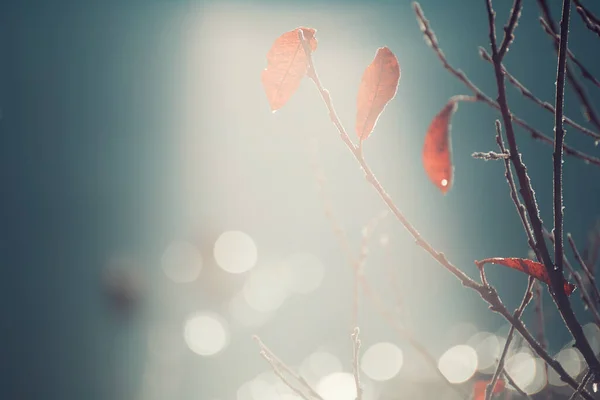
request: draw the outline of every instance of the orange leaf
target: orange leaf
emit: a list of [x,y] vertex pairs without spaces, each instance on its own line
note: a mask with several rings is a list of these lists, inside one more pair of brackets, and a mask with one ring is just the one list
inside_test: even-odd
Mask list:
[[358,93],[357,102],[356,133],[361,141],[366,139],[372,132],[380,115],[386,107],[387,103],[395,97],[400,77],[400,68],[396,57],[388,47],[382,47],[377,50],[375,57],[371,64],[364,71]]
[[[507,267],[521,271],[545,283],[550,286],[550,279],[544,265],[538,262],[532,260],[517,258],[489,258],[474,262],[479,268],[483,268],[483,265],[487,263],[494,264],[503,265]],[[564,280],[564,290],[568,297],[576,288],[576,286]]]
[[[474,383],[473,389],[473,400],[485,400],[485,391],[487,386],[492,380],[479,380]],[[498,379],[494,388],[493,393],[496,394],[501,393],[505,388],[505,383],[503,379]]]
[[450,121],[453,114],[457,108],[457,102],[451,99],[438,114],[433,119],[427,131],[422,154],[424,168],[430,180],[445,194],[452,187],[453,179],[452,151],[450,140]]
[[262,71],[261,79],[272,111],[274,112],[280,109],[290,98],[299,86],[302,79],[306,74],[308,66],[308,59],[299,36],[299,30],[301,29],[312,50],[315,51],[317,47],[317,39],[314,37],[316,30],[311,28],[300,27],[285,33],[275,40],[267,55],[267,68]]

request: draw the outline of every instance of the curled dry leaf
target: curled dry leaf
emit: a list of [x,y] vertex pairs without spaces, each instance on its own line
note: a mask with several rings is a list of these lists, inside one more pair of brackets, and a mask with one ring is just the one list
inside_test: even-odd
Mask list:
[[[485,393],[487,385],[492,381],[488,380],[479,380],[474,383],[473,390],[473,400],[485,400]],[[493,394],[497,394],[502,392],[505,388],[505,383],[503,379],[498,379],[494,388]]]
[[[491,264],[503,265],[507,267],[521,271],[545,283],[550,286],[550,279],[547,273],[545,266],[542,264],[533,260],[517,258],[501,258],[489,258],[478,261],[474,261],[478,268],[483,268],[484,264],[490,263]],[[576,289],[576,286],[564,280],[564,291],[567,296],[570,296],[572,292]]]
[[262,71],[261,79],[272,111],[274,112],[283,107],[300,85],[301,80],[306,74],[308,66],[308,58],[305,52],[299,36],[299,30],[302,30],[305,38],[308,42],[312,51],[315,51],[317,47],[317,41],[315,37],[316,30],[311,28],[300,27],[285,33],[275,40],[267,55],[267,68]]
[[382,47],[377,50],[375,57],[371,64],[367,67],[363,74],[357,97],[357,106],[356,129],[358,137],[361,141],[366,139],[372,132],[380,115],[383,111],[390,100],[394,98],[397,91],[398,84],[400,77],[400,69],[398,61],[396,57],[388,47]]
[[424,168],[430,180],[445,194],[452,187],[453,179],[452,150],[450,140],[451,117],[457,109],[457,102],[451,99],[437,115],[433,119],[426,133],[422,156]]

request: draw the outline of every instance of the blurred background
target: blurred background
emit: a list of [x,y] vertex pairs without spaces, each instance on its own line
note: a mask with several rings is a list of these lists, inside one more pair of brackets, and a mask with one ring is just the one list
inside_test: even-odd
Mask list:
[[[365,144],[365,158],[394,201],[427,240],[470,276],[478,278],[473,260],[489,257],[528,257],[528,246],[504,178],[503,163],[472,159],[471,152],[496,150],[493,110],[480,103],[461,104],[451,123],[455,185],[445,197],[428,179],[421,164],[422,143],[429,123],[452,95],[471,93],[442,67],[432,50],[425,43],[409,1],[212,1],[3,2],[0,6],[0,174],[2,181],[0,216],[1,297],[0,399],[103,399],[294,400],[298,396],[279,381],[259,352],[254,334],[327,400],[351,400],[356,396],[352,374],[353,272],[325,211],[328,203],[346,234],[353,259],[359,255],[365,234],[369,237],[364,276],[400,326],[423,344],[447,379],[468,394],[476,381],[491,376],[509,325],[426,254],[392,216],[381,219],[374,230],[364,228],[385,209],[331,123],[314,85],[307,79],[280,112],[271,113],[260,79],[268,50],[279,35],[300,26],[314,27],[319,44],[313,58],[324,86],[330,90],[339,115],[354,140],[357,85],[379,46],[389,46],[401,63],[399,90]],[[358,315],[365,400],[461,398],[361,294]],[[496,97],[492,67],[478,57],[477,46],[489,46],[485,2],[422,0],[421,4],[451,64],[461,69],[492,98]],[[540,27],[536,2],[526,0],[514,43],[504,62],[509,71],[543,101],[554,102],[556,60],[551,41]],[[583,251],[600,214],[600,169],[567,156],[564,173],[565,228]],[[517,127],[517,136],[547,228],[552,226],[552,147],[533,140]],[[506,368],[526,393],[569,392],[518,337],[511,347]],[[541,290],[546,342],[571,375],[579,376],[585,367],[544,286]],[[485,270],[509,309],[517,308],[526,286],[527,276],[497,265]],[[599,77],[598,42],[573,11],[569,48]],[[511,110],[548,135],[553,136],[553,116],[508,87]],[[600,352],[600,332],[576,293],[570,298],[595,350]],[[567,126],[567,143],[593,156],[600,156],[598,144]],[[567,88],[566,115],[587,126],[573,91]],[[495,1],[499,37],[512,2]],[[541,328],[532,303],[522,317],[533,333]],[[600,107],[600,90],[590,87],[589,96]],[[552,10],[557,21],[560,14],[558,1]]]

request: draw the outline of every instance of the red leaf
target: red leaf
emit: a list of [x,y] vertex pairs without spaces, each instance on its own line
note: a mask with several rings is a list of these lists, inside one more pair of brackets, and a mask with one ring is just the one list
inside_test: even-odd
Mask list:
[[382,47],[377,50],[375,57],[371,64],[364,71],[358,93],[357,102],[356,133],[361,141],[366,139],[372,132],[380,115],[386,107],[387,103],[395,97],[400,77],[400,68],[396,57],[388,47]]
[[[487,386],[492,380],[479,380],[474,383],[473,389],[473,400],[485,400],[485,391]],[[501,393],[505,388],[505,383],[503,379],[498,379],[494,388],[493,393],[496,394]]]
[[275,40],[267,55],[267,60],[268,64],[266,69],[262,71],[261,79],[272,111],[274,112],[280,109],[290,98],[300,85],[300,82],[307,72],[308,64],[308,59],[306,55],[299,36],[299,30],[301,29],[312,50],[315,51],[317,47],[317,39],[314,37],[316,30],[311,28],[300,27],[285,33]]
[[450,121],[453,114],[457,108],[457,102],[451,99],[438,114],[433,119],[427,131],[422,154],[424,168],[430,180],[445,194],[452,187],[453,179],[452,151],[450,140]]
[[[517,258],[488,258],[480,261],[474,261],[478,268],[482,268],[484,264],[488,263],[493,264],[503,265],[507,267],[521,271],[545,283],[550,286],[550,279],[544,265],[538,262],[532,260]],[[568,297],[576,288],[576,286],[564,280],[564,290]]]

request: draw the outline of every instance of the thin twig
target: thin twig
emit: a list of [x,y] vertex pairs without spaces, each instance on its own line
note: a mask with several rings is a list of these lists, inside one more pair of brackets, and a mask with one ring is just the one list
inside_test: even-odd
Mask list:
[[530,400],[532,400],[532,397],[528,394],[516,384],[512,377],[504,370],[503,373],[504,378],[505,378],[510,385],[522,396]]
[[482,159],[486,161],[494,160],[509,159],[510,155],[507,153],[498,153],[491,151],[487,152],[476,152],[472,153],[471,157],[478,159]]
[[[575,75],[567,64],[566,69],[566,77],[577,95],[584,110],[584,116],[594,125],[597,130],[600,130],[600,119],[597,115],[582,85],[580,84]],[[558,55],[560,44],[560,38],[558,30],[552,18],[549,7],[546,0],[537,0],[539,6],[543,15],[542,19],[545,20],[547,28],[555,35],[559,38],[553,41],[554,49]]]
[[591,371],[588,371],[585,375],[580,384],[574,393],[570,396],[569,400],[574,400],[578,397],[585,386],[588,382],[592,375]]
[[[367,180],[374,188],[398,220],[415,240],[416,244],[426,251],[443,267],[460,280],[463,285],[477,291],[483,299],[490,304],[490,309],[502,315],[509,323],[513,324],[522,336],[536,353],[556,371],[560,378],[570,386],[576,389],[577,383],[556,360],[551,357],[538,343],[520,320],[516,320],[503,304],[497,293],[493,288],[480,285],[451,263],[444,254],[434,249],[428,242],[423,239],[419,233],[398,208],[377,179],[367,164],[362,153],[352,141],[341,123],[333,105],[330,94],[322,85],[314,66],[311,49],[300,28],[299,34],[308,62],[308,75],[315,85],[328,110],[331,121],[336,127],[342,141],[362,168]],[[413,5],[418,15],[422,15],[422,11],[416,1]],[[588,392],[582,392],[587,400],[594,400]]]
[[[293,371],[274,354],[262,341],[256,334],[253,338],[257,343],[260,349],[260,354],[271,366],[276,375],[291,389],[305,400],[311,400],[309,396],[311,396],[317,400],[324,400],[308,383],[303,377]],[[285,375],[286,373],[293,378],[307,393],[304,392],[295,386]]]
[[351,336],[353,344],[353,372],[356,390],[356,400],[362,400],[363,394],[363,388],[360,379],[359,353],[361,345],[361,340],[360,342],[359,335],[360,331],[358,327],[355,327],[353,332]]
[[560,25],[560,40],[558,57],[557,80],[555,102],[555,143],[553,157],[554,219],[554,227],[553,234],[554,238],[555,262],[555,267],[556,275],[560,274],[562,278],[564,245],[563,236],[563,223],[564,213],[563,204],[562,181],[563,157],[562,145],[564,142],[565,131],[563,123],[564,97],[566,64],[567,56],[566,52],[567,48],[571,5],[570,0],[563,0],[562,18]]
[[[596,86],[600,88],[600,82],[583,64],[574,54],[571,50],[568,50],[568,55],[570,59],[579,69],[583,77],[589,81]],[[540,17],[540,22],[546,34],[547,34],[554,40],[557,47],[560,39],[559,36],[555,33],[544,19]]]
[[[498,362],[497,367],[490,382],[487,384],[485,395],[485,400],[491,400],[493,393],[493,389],[504,368],[505,360],[511,343],[514,336],[515,326],[511,324],[504,347]],[[529,277],[527,287],[524,296],[520,305],[514,313],[512,318],[520,319],[524,310],[531,300],[532,296],[532,287],[535,280],[533,277]]]
[[515,206],[522,223],[529,246],[541,263],[541,257],[539,257],[537,248],[530,224],[527,218],[527,213],[525,207],[520,201],[512,172],[510,161],[510,155],[506,149],[502,137],[501,124],[499,120],[495,120],[496,134],[496,141],[502,153],[508,155],[509,157],[504,160],[505,168],[505,177],[507,181],[511,198]]
[[[564,254],[563,256],[563,261],[564,265],[571,275],[575,280],[577,285],[580,290],[580,295],[583,302],[591,312],[598,325],[600,326],[600,316],[590,295],[589,294],[581,277],[575,270]],[[554,245],[554,236],[551,234],[544,228],[544,234]]]
[[[537,97],[510,73],[509,73],[504,65],[502,65],[502,71],[511,84],[520,91],[523,96],[553,114],[555,114],[555,110],[554,106],[547,102],[543,101]],[[598,140],[600,139],[600,134],[582,126],[566,116],[564,118],[564,122],[569,125],[580,131],[586,135]],[[492,64],[493,62],[491,57],[484,48],[480,47],[479,52],[482,59]]]
[[600,292],[596,284],[595,276],[589,268],[586,263],[581,256],[574,242],[570,233],[568,233],[567,236],[568,241],[571,247],[575,257],[577,261],[580,265],[585,273],[590,283],[590,286],[593,288],[596,299],[600,299]]
[[577,7],[582,9],[582,10],[590,20],[596,24],[600,24],[600,18],[594,15],[589,9],[585,7],[581,1],[582,0],[574,0],[574,2]]
[[574,0],[576,5],[576,9],[581,18],[588,29],[600,37],[600,22],[598,22],[598,18],[594,16],[594,14],[584,7],[579,0]]
[[502,59],[508,50],[508,48],[514,39],[514,35],[513,33],[516,27],[519,18],[521,14],[522,6],[521,0],[514,0],[513,6],[510,15],[508,24],[504,28],[505,34],[499,50],[499,55]]

